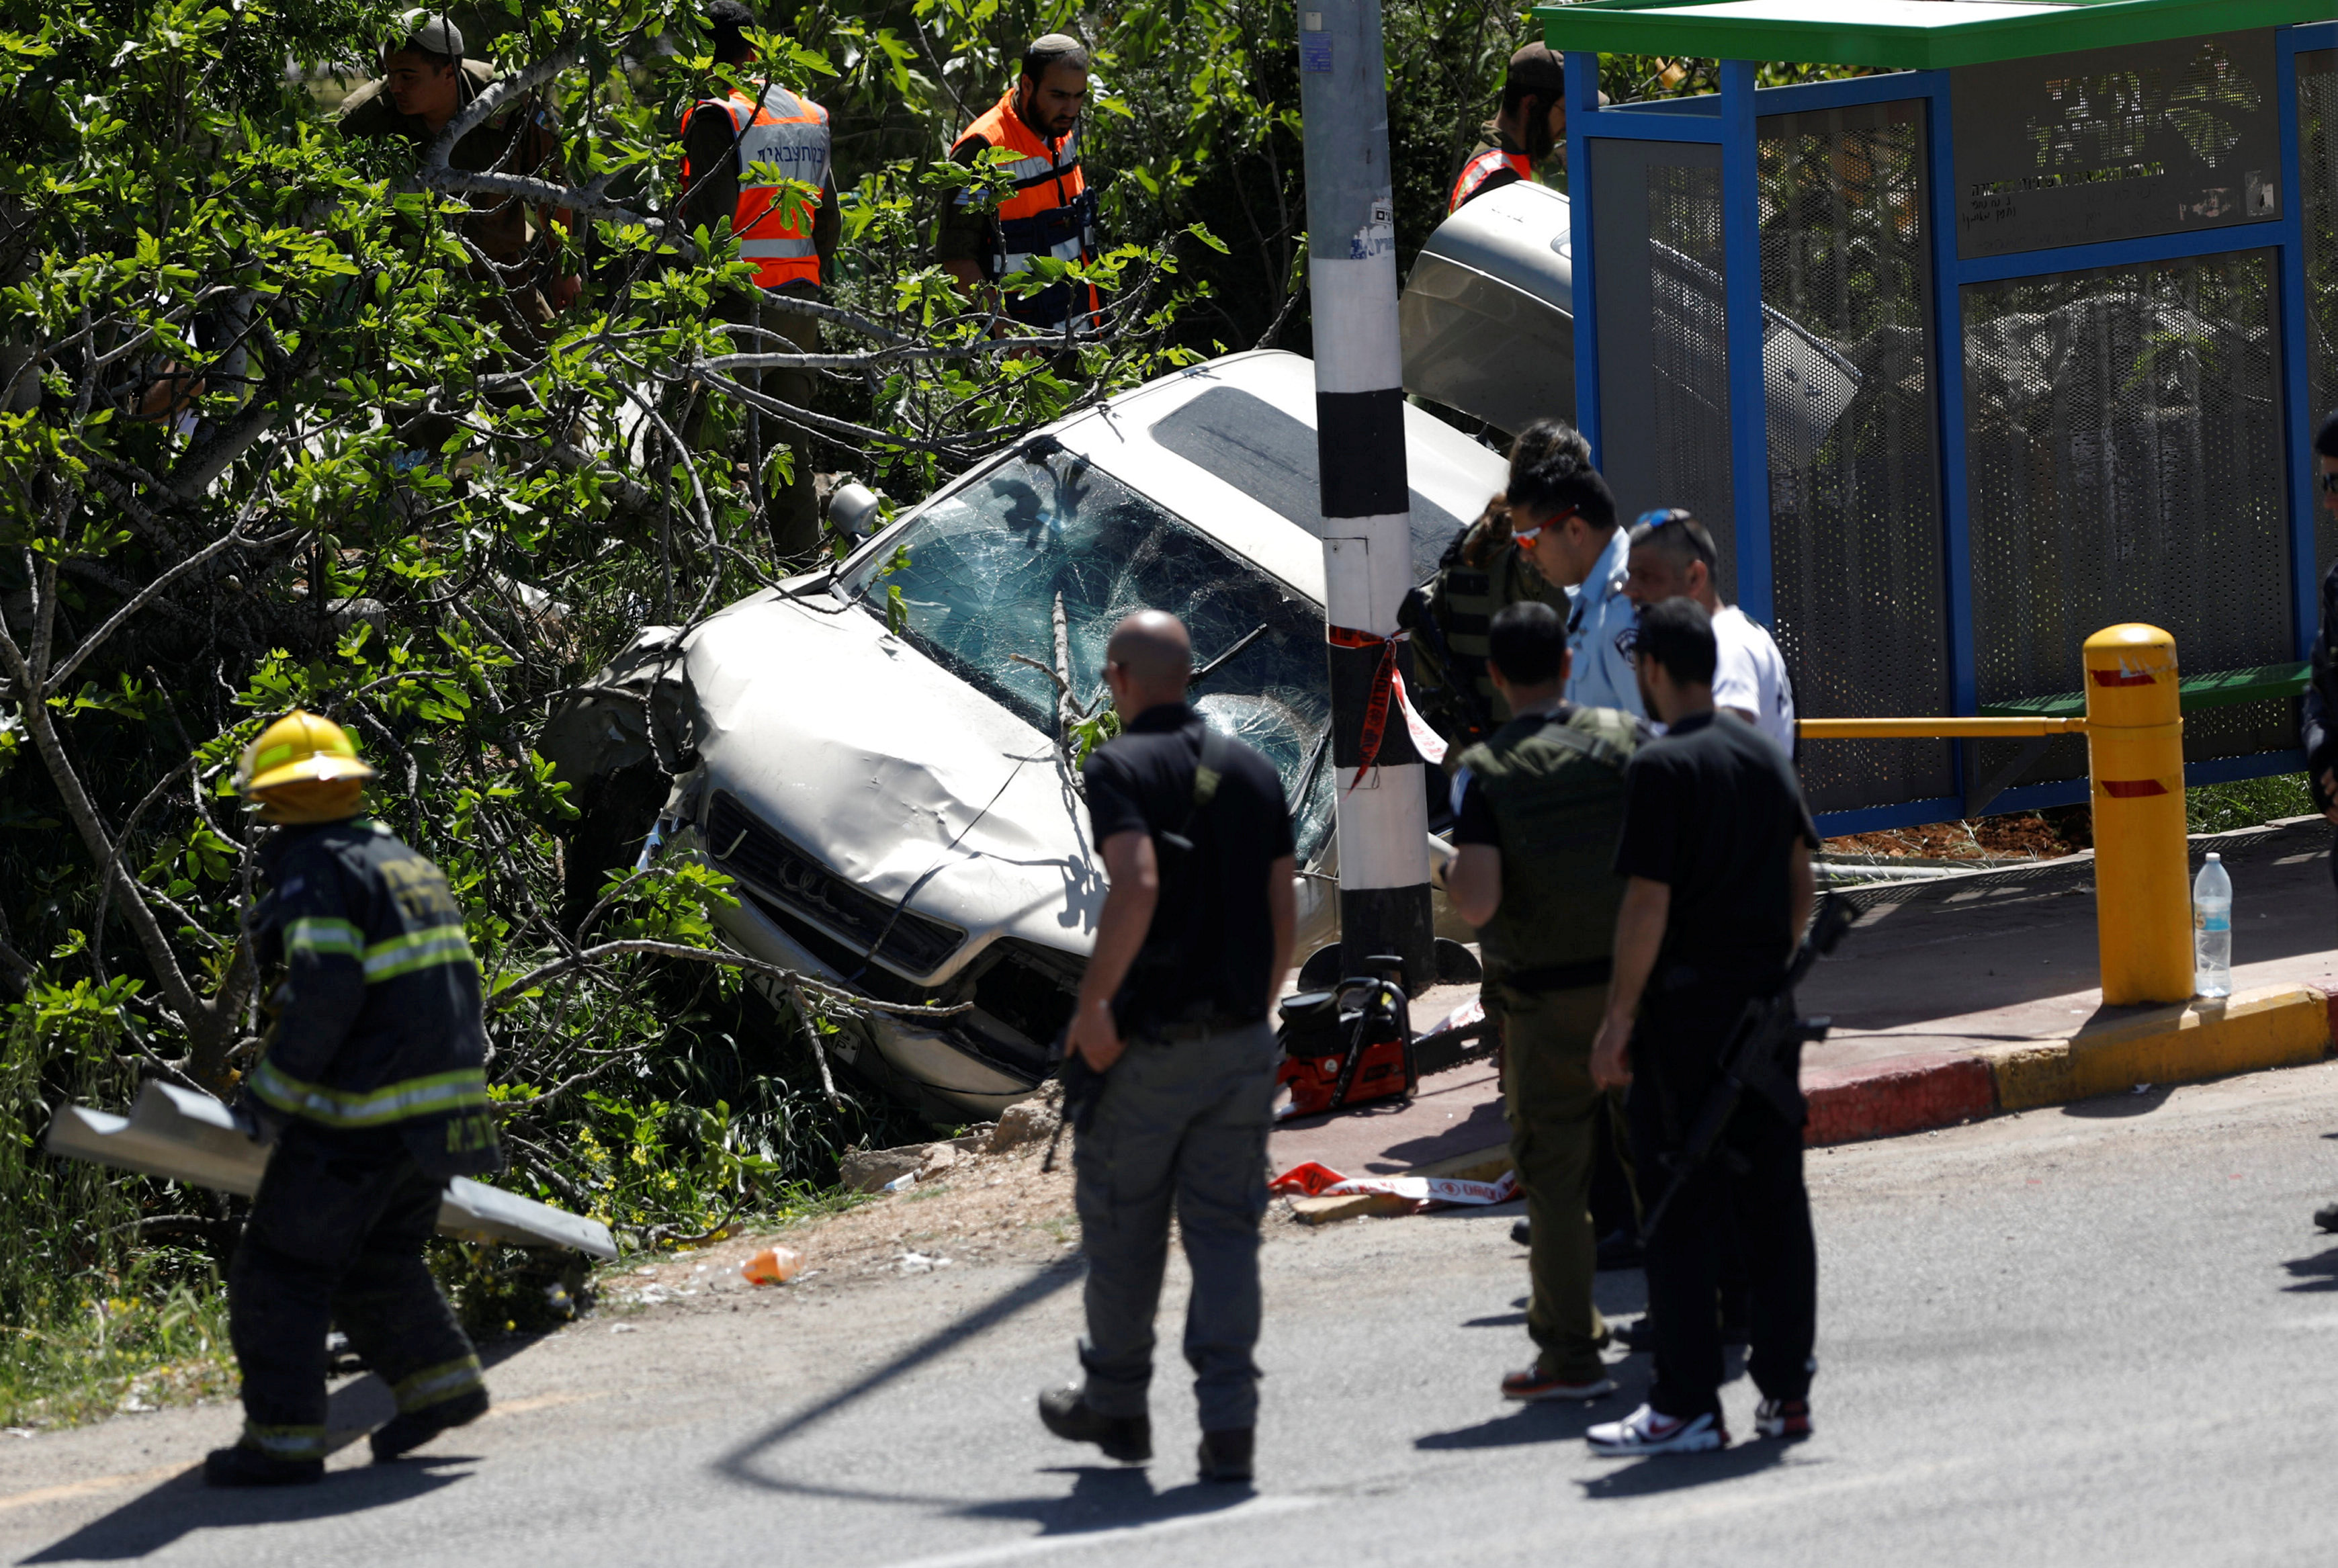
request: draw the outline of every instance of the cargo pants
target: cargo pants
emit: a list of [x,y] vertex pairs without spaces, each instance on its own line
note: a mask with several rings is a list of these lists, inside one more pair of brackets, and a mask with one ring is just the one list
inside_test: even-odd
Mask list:
[[1201,1427],[1205,1433],[1254,1426],[1259,1372],[1252,1357],[1261,1321],[1260,1224],[1268,1204],[1266,1155],[1278,1054],[1272,1025],[1263,1022],[1173,1043],[1133,1037],[1108,1073],[1089,1129],[1079,1134],[1075,1151],[1076,1200],[1089,1269],[1084,1292],[1087,1332],[1080,1347],[1086,1403],[1104,1416],[1145,1416],[1155,1341],[1154,1320],[1165,1265],[1173,1206],[1194,1279],[1184,1338],[1184,1357],[1194,1370]]
[[1528,1325],[1543,1374],[1573,1382],[1589,1382],[1606,1375],[1599,1351],[1608,1332],[1594,1301],[1597,1241],[1589,1207],[1595,1158],[1600,1147],[1601,1122],[1620,1118],[1616,1097],[1595,1086],[1588,1065],[1606,1004],[1606,986],[1600,985],[1548,993],[1500,988],[1504,1054],[1503,1084],[1513,1163],[1525,1196],[1530,1229]]
[[416,1412],[485,1387],[478,1359],[426,1267],[423,1250],[433,1231],[445,1183],[418,1167],[396,1128],[337,1132],[296,1120],[278,1140],[229,1271],[231,1337],[242,1375],[246,1423],[240,1445],[290,1462],[324,1458],[327,1448],[326,1338],[337,1325],[366,1364],[389,1386],[400,1413]]

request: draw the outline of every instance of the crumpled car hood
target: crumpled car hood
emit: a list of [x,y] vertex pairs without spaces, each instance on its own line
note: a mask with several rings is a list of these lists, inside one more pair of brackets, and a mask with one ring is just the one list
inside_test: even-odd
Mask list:
[[1085,957],[1105,888],[1089,842],[1085,807],[1052,740],[884,630],[866,611],[815,597],[818,611],[765,593],[720,612],[689,637],[686,665],[708,789],[727,789],[761,820],[867,892],[966,929],[969,937],[934,974],[912,978],[939,984],[999,936],[1015,936]]

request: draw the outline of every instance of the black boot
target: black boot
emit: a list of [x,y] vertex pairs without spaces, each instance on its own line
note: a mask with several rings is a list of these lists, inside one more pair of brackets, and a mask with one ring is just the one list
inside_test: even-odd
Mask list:
[[277,1458],[252,1448],[239,1446],[209,1452],[204,1461],[204,1479],[209,1485],[223,1487],[253,1487],[313,1484],[321,1480],[324,1469],[322,1460],[288,1460]]
[[1514,1221],[1510,1230],[1510,1238],[1514,1244],[1520,1246],[1529,1246],[1531,1242],[1531,1231],[1530,1221],[1527,1217],[1521,1216]]
[[2315,1211],[2313,1218],[2317,1226],[2324,1231],[2338,1232],[2338,1201],[2322,1207]]
[[376,1463],[394,1460],[449,1429],[468,1424],[485,1415],[489,1407],[489,1397],[484,1387],[408,1412],[401,1413],[370,1435],[370,1445]]
[[1198,1450],[1199,1476],[1202,1481],[1215,1483],[1249,1483],[1253,1475],[1254,1427],[1243,1427],[1203,1432]]
[[1038,1400],[1039,1417],[1051,1433],[1068,1441],[1095,1444],[1107,1457],[1125,1464],[1143,1464],[1152,1457],[1149,1416],[1116,1417],[1103,1415],[1087,1405],[1079,1387],[1067,1387],[1042,1393]]

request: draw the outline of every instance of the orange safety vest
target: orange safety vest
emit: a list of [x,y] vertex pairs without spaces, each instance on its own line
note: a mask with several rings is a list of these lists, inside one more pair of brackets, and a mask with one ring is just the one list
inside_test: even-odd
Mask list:
[[1467,162],[1453,185],[1449,201],[1449,215],[1488,189],[1488,181],[1507,168],[1515,179],[1498,181],[1492,188],[1519,181],[1530,181],[1533,176],[1533,162],[1526,154],[1508,152],[1490,147]]
[[[1019,159],[1007,168],[1016,181],[1014,192],[996,207],[997,240],[984,269],[993,281],[1028,269],[1034,256],[1048,255],[1071,264],[1092,261],[1095,255],[1095,201],[1087,190],[1078,159],[1079,124],[1059,144],[1044,140],[1014,112],[1015,89],[1010,88],[996,105],[977,120],[953,147],[954,152],[971,140],[1014,152]],[[1007,298],[1003,307],[1010,317],[1038,326],[1061,328],[1075,309],[1074,288],[1064,283],[1029,296]],[[1084,286],[1077,291],[1086,298],[1076,328],[1102,309],[1094,287]],[[974,192],[960,192],[956,199],[963,206],[975,199]]]
[[[741,240],[741,257],[755,266],[757,286],[770,289],[792,282],[820,284],[820,261],[809,227],[788,227],[780,186],[747,184],[748,171],[758,162],[775,165],[787,179],[812,187],[815,207],[830,177],[831,142],[828,112],[809,99],[774,83],[768,85],[760,103],[736,90],[725,100],[703,100],[691,109],[719,108],[731,119],[734,138],[735,172],[740,180],[732,231]],[[695,178],[685,155],[682,174],[685,189]]]

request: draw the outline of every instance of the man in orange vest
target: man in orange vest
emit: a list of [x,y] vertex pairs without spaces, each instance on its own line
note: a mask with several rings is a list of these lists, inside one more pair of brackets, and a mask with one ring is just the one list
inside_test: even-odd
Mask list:
[[[1007,148],[1017,160],[1007,169],[1015,181],[1011,194],[995,202],[973,191],[958,191],[945,209],[938,237],[936,260],[977,299],[991,292],[981,287],[1027,270],[1035,257],[1050,256],[1069,263],[1091,261],[1098,252],[1095,195],[1086,183],[1079,158],[1080,117],[1088,88],[1091,58],[1086,47],[1067,34],[1051,34],[1034,40],[1025,51],[1017,84],[970,126],[950,151],[951,161],[971,167],[987,150]],[[1020,322],[1045,328],[1078,331],[1102,309],[1095,289],[1066,282],[1027,295],[996,291],[991,307]]]
[[[740,0],[715,0],[707,12],[713,59],[743,84],[692,104],[683,122],[682,217],[686,231],[714,233],[726,220],[760,290],[817,299],[831,268],[840,226],[828,111],[775,82],[756,80],[746,70],[759,56],[746,34],[756,19]],[[782,556],[802,554],[817,547],[820,532],[808,433],[771,412],[750,408],[752,461],[761,472],[767,442],[783,436],[794,452],[789,481],[769,496],[768,518],[775,545]],[[760,295],[736,291],[724,295],[716,307],[722,319],[735,328],[733,351],[817,353],[820,346],[816,318],[767,305]],[[816,371],[776,368],[737,372],[736,379],[780,402],[808,408],[819,389]],[[684,435],[695,446],[702,411],[694,410]],[[756,183],[775,169],[786,184]]]
[[1480,127],[1481,142],[1458,176],[1449,197],[1449,215],[1478,196],[1508,184],[1534,179],[1536,164],[1563,144],[1567,121],[1563,62],[1543,44],[1536,42],[1511,56],[1498,113]]

